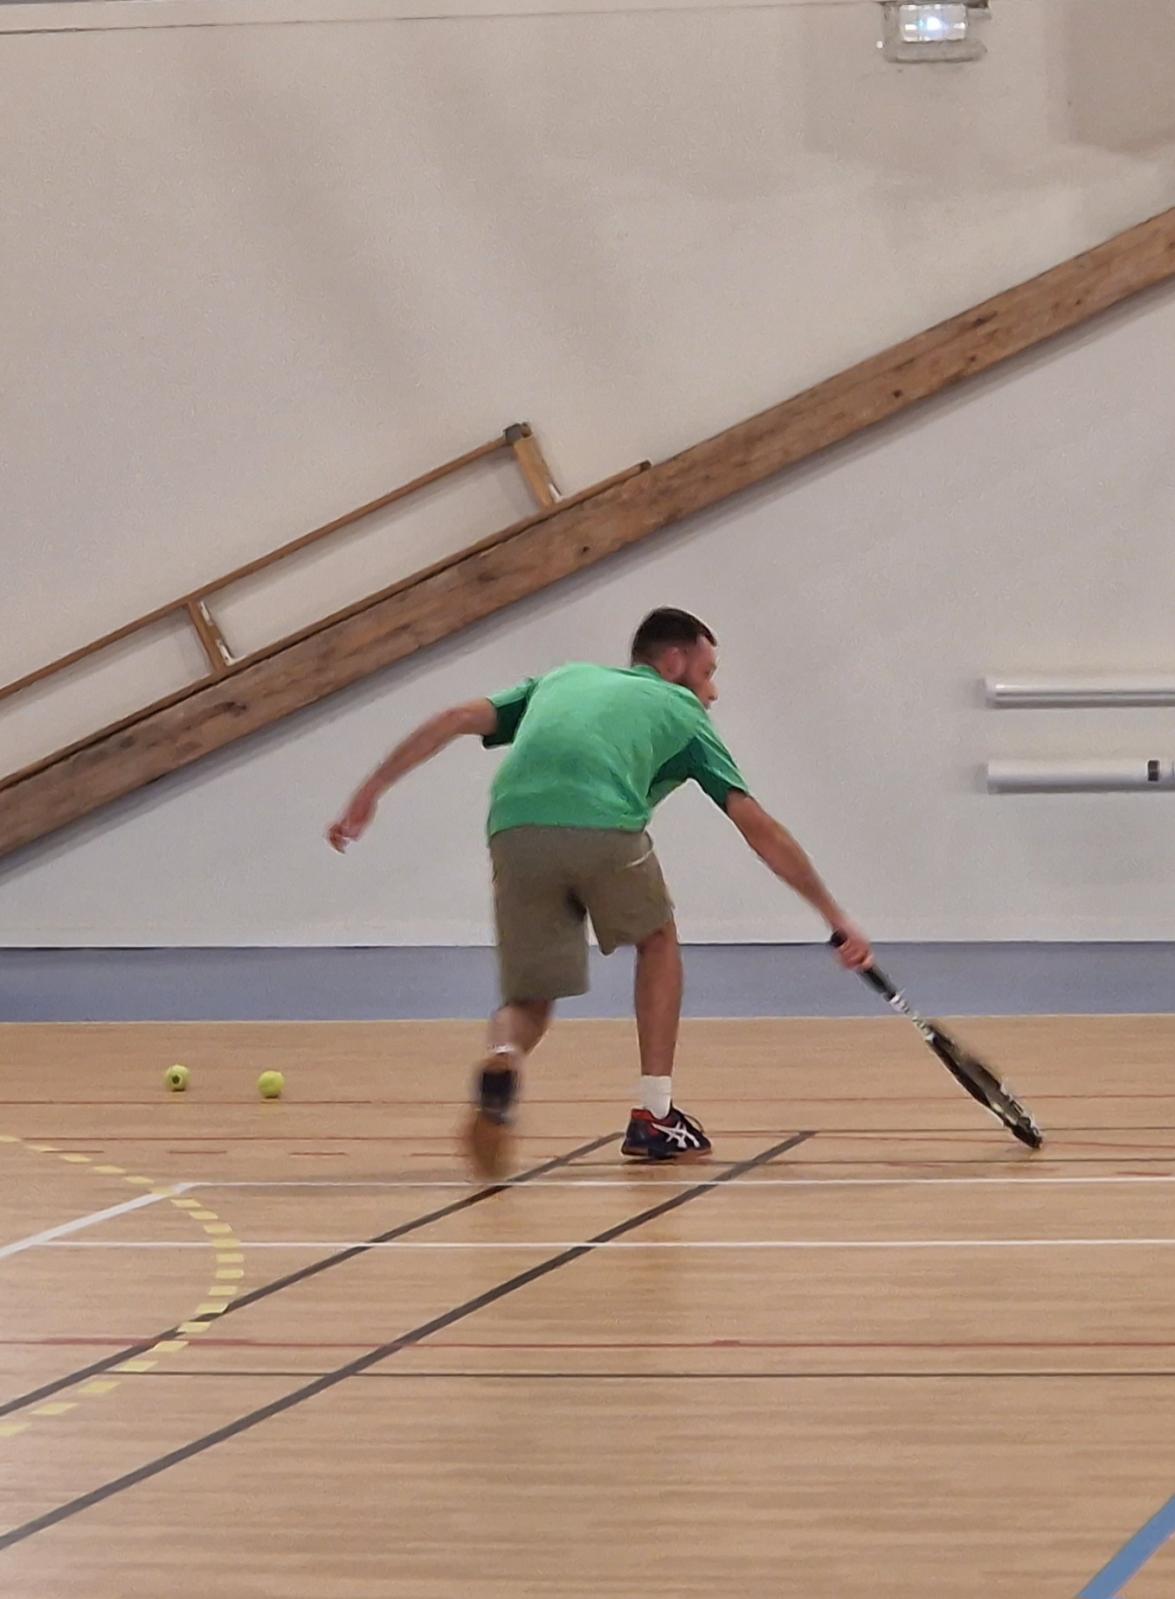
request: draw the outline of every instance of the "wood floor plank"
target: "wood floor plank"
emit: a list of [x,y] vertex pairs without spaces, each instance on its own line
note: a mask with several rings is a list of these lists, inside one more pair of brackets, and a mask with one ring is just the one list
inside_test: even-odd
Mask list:
[[[1041,1157],[1028,1156],[952,1087],[900,1025],[880,1022],[696,1023],[686,1029],[681,1096],[715,1136],[714,1162],[666,1171],[625,1168],[615,1148],[633,1063],[630,1030],[614,1024],[567,1024],[543,1047],[521,1116],[518,1163],[557,1162],[533,1181],[486,1194],[465,1172],[454,1141],[479,1030],[452,1024],[0,1029],[8,1066],[0,1108],[0,1244],[33,1241],[1,1261],[0,1446],[4,1485],[0,1577],[12,1599],[141,1599],[182,1588],[364,1599],[710,1595],[714,1591],[802,1599],[1071,1599],[1175,1489],[1175,1097],[1167,1078],[1175,1018],[978,1020],[965,1028],[1007,1067],[1054,1134]],[[217,1284],[242,1301],[184,1339],[173,1332]],[[1129,1599],[1165,1594],[1173,1574],[1169,1551],[1136,1577]],[[268,1065],[287,1071],[287,1097],[264,1105],[251,1085]],[[194,1064],[189,1094],[167,1095],[161,1075],[174,1058]],[[144,1346],[171,1330],[146,1369],[112,1372]],[[739,1166],[802,1134],[811,1134],[761,1165]]]

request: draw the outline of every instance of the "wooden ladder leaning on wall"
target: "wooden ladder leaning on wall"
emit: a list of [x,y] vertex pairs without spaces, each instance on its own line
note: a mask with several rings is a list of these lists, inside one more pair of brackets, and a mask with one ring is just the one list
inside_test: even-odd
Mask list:
[[[466,559],[471,553],[492,547],[563,509],[573,506],[648,469],[644,461],[567,498],[561,493],[528,422],[513,423],[498,436],[331,521],[164,604],[0,688],[0,703],[43,683],[160,622],[178,617],[192,625],[206,659],[207,670],[177,691],[154,701],[0,779],[0,793],[94,742],[131,727],[158,710],[177,704],[215,682],[220,682],[302,640]],[[300,629],[251,651],[234,654],[208,602],[216,595],[364,519],[502,451],[510,451],[535,501],[537,512]]]

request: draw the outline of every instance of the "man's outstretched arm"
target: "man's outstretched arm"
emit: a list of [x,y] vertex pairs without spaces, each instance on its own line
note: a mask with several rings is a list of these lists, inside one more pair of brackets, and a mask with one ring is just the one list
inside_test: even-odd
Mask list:
[[463,735],[492,736],[498,728],[498,711],[489,699],[480,699],[444,711],[424,722],[397,746],[352,796],[341,815],[327,830],[327,841],[340,853],[363,834],[373,818],[380,798],[393,784]]
[[851,969],[862,969],[872,964],[872,951],[868,940],[832,897],[808,856],[793,836],[756,801],[744,792],[731,792],[725,806],[728,815],[751,848],[777,877],[785,882],[823,917],[832,931],[841,933],[845,940],[838,953],[842,963]]

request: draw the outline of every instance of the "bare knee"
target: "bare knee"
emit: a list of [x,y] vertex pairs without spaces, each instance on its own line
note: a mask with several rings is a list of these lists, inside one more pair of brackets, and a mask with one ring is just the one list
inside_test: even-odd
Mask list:
[[666,953],[677,948],[678,939],[675,921],[672,919],[640,942],[637,947],[640,956],[654,956],[659,953]]

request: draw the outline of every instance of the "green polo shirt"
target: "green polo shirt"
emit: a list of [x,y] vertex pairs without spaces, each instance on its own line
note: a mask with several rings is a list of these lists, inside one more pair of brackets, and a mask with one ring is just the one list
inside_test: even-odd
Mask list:
[[688,689],[667,682],[649,666],[621,669],[574,662],[490,698],[498,713],[497,730],[483,741],[486,747],[511,745],[492,786],[489,835],[523,826],[559,826],[640,832],[648,825],[653,807],[684,782],[692,778],[722,808],[732,791],[748,792],[747,785],[697,697]]

